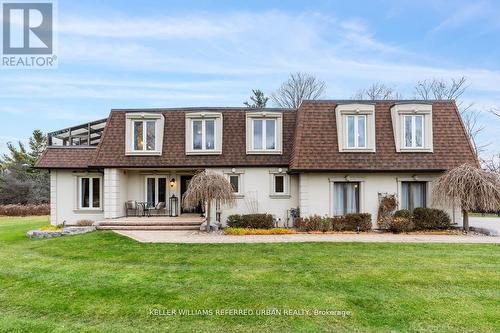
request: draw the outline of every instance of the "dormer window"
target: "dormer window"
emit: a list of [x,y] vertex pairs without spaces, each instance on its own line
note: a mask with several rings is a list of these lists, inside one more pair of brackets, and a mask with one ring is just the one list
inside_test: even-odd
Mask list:
[[336,121],[337,125],[338,147],[340,152],[375,152],[375,108],[373,104],[342,104],[335,107]]
[[254,112],[250,113],[247,113],[247,121],[246,125],[247,129],[247,154],[281,154],[282,150],[282,114],[277,112]]
[[185,135],[186,145],[186,155],[207,155],[222,154],[222,114],[215,112],[198,112],[196,113],[190,113],[186,114],[186,131]]
[[154,151],[156,144],[156,120],[133,120],[133,131],[134,151]]
[[162,148],[164,121],[164,116],[160,113],[128,113],[126,116],[126,127],[125,132],[126,140],[125,155],[161,155]]
[[366,148],[366,115],[346,115],[347,141],[347,148]]
[[192,120],[192,147],[193,151],[201,151],[205,150],[207,151],[211,151],[215,150],[215,119],[202,119],[198,120]]
[[393,128],[396,150],[398,152],[432,152],[433,150],[432,112],[432,104],[397,104],[391,108],[391,113]]
[[423,121],[424,115],[404,115],[404,148],[423,148]]
[[274,119],[257,118],[252,120],[252,133],[253,137],[252,144],[252,150],[265,150],[272,151],[276,149],[276,120]]

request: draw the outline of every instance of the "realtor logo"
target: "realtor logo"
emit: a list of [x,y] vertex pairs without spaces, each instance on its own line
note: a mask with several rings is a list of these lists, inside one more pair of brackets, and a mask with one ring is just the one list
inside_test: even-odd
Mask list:
[[32,67],[36,68],[45,67],[54,67],[54,63],[57,58],[54,54],[54,37],[53,33],[54,19],[53,2],[16,2],[16,0],[2,3],[2,49],[3,53],[2,62],[2,67]]

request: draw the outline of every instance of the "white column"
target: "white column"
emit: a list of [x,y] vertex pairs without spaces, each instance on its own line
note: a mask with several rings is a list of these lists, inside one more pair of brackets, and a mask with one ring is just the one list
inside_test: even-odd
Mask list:
[[307,174],[303,173],[299,174],[299,207],[301,216],[304,217],[309,215],[309,178]]
[[50,224],[54,226],[58,224],[57,221],[57,171],[55,170],[51,170],[50,173]]
[[104,218],[116,218],[121,216],[122,211],[122,207],[124,204],[120,195],[120,173],[121,171],[115,168],[104,168]]

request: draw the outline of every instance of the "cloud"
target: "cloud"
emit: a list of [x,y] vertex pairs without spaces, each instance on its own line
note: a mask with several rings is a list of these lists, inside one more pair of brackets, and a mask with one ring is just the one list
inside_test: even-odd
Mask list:
[[487,2],[483,1],[476,2],[471,2],[463,3],[453,7],[452,13],[431,30],[431,34],[439,32],[443,30],[458,28],[471,23],[476,22],[482,25],[486,23],[490,28],[499,26],[497,21],[498,11]]

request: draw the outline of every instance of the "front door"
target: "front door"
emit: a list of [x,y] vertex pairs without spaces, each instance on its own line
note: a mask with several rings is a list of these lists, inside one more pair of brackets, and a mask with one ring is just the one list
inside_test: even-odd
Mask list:
[[181,213],[196,213],[201,214],[203,213],[202,206],[200,203],[196,208],[191,208],[189,209],[183,208],[182,201],[183,196],[185,192],[186,192],[189,185],[189,183],[193,176],[191,175],[185,175],[187,176],[182,176],[180,177],[181,183]]

